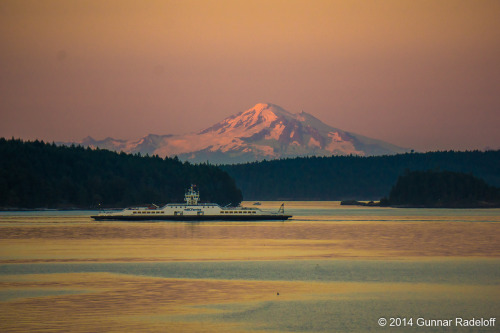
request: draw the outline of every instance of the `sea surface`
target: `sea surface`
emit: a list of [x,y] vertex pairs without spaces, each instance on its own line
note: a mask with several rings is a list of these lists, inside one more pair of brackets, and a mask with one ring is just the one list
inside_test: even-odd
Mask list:
[[[500,332],[500,209],[401,209],[374,207],[340,206],[338,202],[285,202],[286,212],[294,216],[291,220],[267,222],[95,222],[90,217],[91,211],[0,212],[0,332]],[[277,210],[282,202],[262,202],[261,209]]]

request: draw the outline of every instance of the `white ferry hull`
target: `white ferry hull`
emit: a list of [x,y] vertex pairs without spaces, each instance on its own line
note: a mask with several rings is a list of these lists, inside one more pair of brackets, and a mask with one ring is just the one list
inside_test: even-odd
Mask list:
[[90,217],[95,220],[100,221],[251,221],[274,220],[287,220],[293,216],[284,214],[284,205],[283,203],[277,213],[266,212],[257,208],[241,207],[221,207],[217,204],[211,203],[198,203],[199,197],[199,192],[195,191],[193,184],[185,195],[185,199],[186,203],[168,204],[160,208],[155,205],[144,207],[134,207],[125,209],[119,212],[104,212]]
[[143,215],[96,215],[91,217],[97,221],[173,221],[266,221],[279,220],[283,221],[293,217],[290,215],[246,215],[248,216],[240,215],[181,215],[173,216],[149,215],[151,216]]

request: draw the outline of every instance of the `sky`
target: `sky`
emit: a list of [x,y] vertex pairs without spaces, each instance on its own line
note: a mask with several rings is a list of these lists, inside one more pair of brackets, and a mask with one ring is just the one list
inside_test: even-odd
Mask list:
[[260,102],[276,104],[293,113],[306,111],[331,126],[420,151],[449,150],[500,149],[500,1],[496,0],[399,0],[341,1],[299,0],[205,1],[185,0],[132,1],[128,0],[1,0],[0,5],[0,137],[50,141],[78,141],[89,135],[95,138],[137,139],[148,134],[181,134],[199,131]]

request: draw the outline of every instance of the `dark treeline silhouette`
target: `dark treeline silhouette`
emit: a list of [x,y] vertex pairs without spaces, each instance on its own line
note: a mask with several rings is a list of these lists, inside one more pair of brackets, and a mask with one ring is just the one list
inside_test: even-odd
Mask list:
[[238,187],[242,190],[245,200],[346,200],[350,199],[365,200],[376,200],[387,195],[399,177],[407,170],[445,170],[468,173],[485,180],[488,184],[500,187],[500,150],[483,152],[477,151],[456,152],[452,151],[421,153],[413,153],[385,156],[366,157],[350,156],[316,157],[288,159],[222,166],[235,180]]
[[419,207],[451,208],[480,207],[496,207],[500,206],[500,189],[487,184],[481,179],[479,179],[469,174],[447,171],[440,171],[429,170],[425,171],[408,171],[403,175],[399,177],[395,185],[391,190],[388,198],[383,198],[380,205]]
[[20,140],[0,138],[0,207],[7,208],[95,208],[101,205],[105,207],[123,207],[131,205],[151,203],[162,204],[169,202],[183,202],[184,190],[192,183],[198,185],[202,202],[214,202],[224,205],[229,204],[238,205],[242,199],[241,191],[237,188],[233,179],[218,167],[206,164],[195,165],[180,162],[177,158],[144,157],[122,153],[71,146],[67,147],[44,143],[43,141],[25,142]]

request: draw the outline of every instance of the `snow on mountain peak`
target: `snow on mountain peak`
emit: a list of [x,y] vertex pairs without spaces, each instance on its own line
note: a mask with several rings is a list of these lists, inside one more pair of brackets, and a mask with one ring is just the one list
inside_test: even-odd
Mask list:
[[106,139],[94,143],[92,138],[87,138],[88,144],[112,150],[156,154],[163,156],[173,156],[178,154],[179,158],[196,162],[210,160],[217,163],[227,163],[244,162],[273,158],[304,156],[359,155],[377,155],[404,152],[405,149],[377,140],[368,138],[331,127],[312,115],[303,111],[299,113],[290,113],[277,105],[269,103],[259,103],[247,110],[233,115],[200,132],[181,135],[150,135],[139,140],[131,141]]
[[261,111],[269,108],[272,104],[266,103],[257,103],[254,107],[249,110]]
[[226,118],[220,122],[198,133],[200,135],[206,134],[210,132],[220,134],[231,134],[237,137],[243,135],[243,136],[252,135],[269,125],[278,118],[276,109],[279,108],[271,104],[265,103],[259,103],[247,110]]

